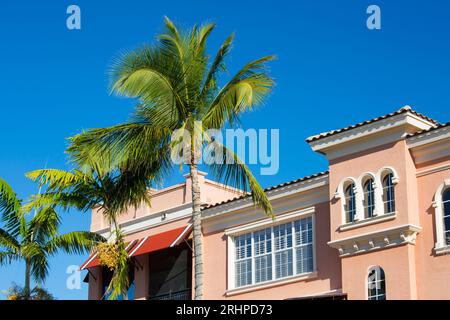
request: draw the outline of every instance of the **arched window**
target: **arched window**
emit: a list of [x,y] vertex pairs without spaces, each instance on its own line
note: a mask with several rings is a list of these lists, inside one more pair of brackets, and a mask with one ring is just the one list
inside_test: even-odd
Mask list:
[[345,208],[346,218],[348,223],[353,222],[355,217],[356,211],[356,202],[354,189],[356,184],[352,183],[346,187],[345,192]]
[[367,277],[368,283],[367,281],[368,289],[368,300],[386,300],[386,291],[385,276],[384,271],[381,267],[377,266],[369,270],[368,279]]
[[374,184],[374,180],[371,178],[367,180],[366,181],[363,186],[364,196],[364,212],[365,218],[369,218],[373,217],[373,215],[375,208],[375,197]]
[[443,192],[442,199],[443,216],[444,228],[445,245],[450,245],[450,188],[448,188]]
[[382,182],[383,190],[383,194],[384,210],[385,214],[395,212],[395,195],[393,179],[394,177],[392,173],[388,173],[383,179]]

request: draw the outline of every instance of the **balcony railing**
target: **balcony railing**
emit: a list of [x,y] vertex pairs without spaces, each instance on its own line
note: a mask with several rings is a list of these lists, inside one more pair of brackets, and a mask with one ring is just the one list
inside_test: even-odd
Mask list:
[[187,289],[185,290],[173,292],[169,292],[168,294],[159,295],[155,296],[151,296],[147,299],[152,300],[192,300],[191,289]]

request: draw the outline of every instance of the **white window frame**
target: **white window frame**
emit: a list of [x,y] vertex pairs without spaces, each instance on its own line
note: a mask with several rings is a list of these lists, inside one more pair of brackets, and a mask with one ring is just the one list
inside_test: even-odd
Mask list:
[[[362,206],[363,199],[361,197],[363,196],[361,187],[357,180],[351,177],[346,177],[348,178],[343,179],[339,185],[334,197],[341,200],[342,223],[343,225],[348,224],[354,223],[364,219],[364,214]],[[355,185],[354,186],[355,208],[356,212],[355,213],[353,222],[347,222],[346,201],[346,196],[345,192],[347,188],[351,184]]]
[[[369,296],[369,284],[370,286],[369,280],[369,276],[371,272],[371,271],[375,271],[376,278],[375,279],[375,283],[381,283],[382,280],[384,283],[385,289],[384,294],[378,295],[380,294],[378,294],[372,297],[377,297],[383,295],[384,295],[384,300],[387,300],[387,291],[386,274],[384,270],[381,266],[377,265],[378,266],[373,266],[370,268],[368,270],[365,281],[366,281],[366,294],[367,300],[375,301],[379,299],[371,299],[370,300],[371,296]],[[384,280],[378,279],[378,273],[381,269],[384,275]]]
[[450,252],[450,245],[447,245],[445,241],[444,223],[444,219],[443,194],[450,186],[450,179],[446,179],[438,188],[435,193],[434,200],[432,205],[435,209],[435,219],[436,241],[434,250],[436,254],[441,254]]
[[[392,182],[394,189],[399,182],[399,176],[395,169],[389,166],[384,166],[375,173],[365,172],[356,179],[352,177],[347,177],[341,180],[334,195],[334,199],[340,199],[341,204],[342,220],[340,228],[339,226],[340,232],[358,227],[389,220],[394,219],[397,213],[397,211],[387,213],[384,209],[383,194],[383,188],[382,179],[388,174],[393,174]],[[374,203],[375,207],[372,217],[365,217],[364,196],[364,183],[369,179],[373,179],[374,197]],[[354,190],[356,205],[355,204],[356,212],[353,222],[348,222],[345,208],[346,200],[345,189],[350,183],[354,183],[355,187]],[[396,205],[396,198],[394,198],[395,207]],[[396,206],[394,210],[398,210]]]
[[[313,207],[280,215],[274,219],[270,218],[264,219],[260,221],[224,230],[227,237],[227,256],[228,260],[227,267],[227,290],[240,290],[248,288],[263,286],[286,281],[300,279],[308,275],[316,273],[316,232],[315,209]],[[244,286],[236,287],[235,270],[235,237],[245,234],[252,233],[252,251],[254,249],[254,241],[253,232],[261,231],[267,228],[272,228],[271,233],[271,248],[272,266],[272,280],[264,281],[257,283],[255,281],[255,271],[254,267],[255,255],[253,251],[252,252],[252,284]],[[291,222],[292,234],[293,266],[293,275],[279,278],[275,278],[275,247],[273,227],[284,224]],[[295,227],[294,222],[311,216],[312,230],[313,233],[312,242],[313,268],[311,272],[297,274],[295,235]]]
[[[380,212],[385,215],[390,214],[395,214],[397,211],[397,196],[396,187],[399,182],[400,181],[399,176],[395,169],[391,167],[384,167],[380,169],[379,169],[376,176],[379,187],[381,196],[381,203]],[[393,201],[394,201],[395,210],[392,212],[386,212],[385,209],[385,203],[383,198],[384,194],[384,189],[383,182],[384,178],[389,174],[392,174],[392,183],[394,190],[394,197]]]

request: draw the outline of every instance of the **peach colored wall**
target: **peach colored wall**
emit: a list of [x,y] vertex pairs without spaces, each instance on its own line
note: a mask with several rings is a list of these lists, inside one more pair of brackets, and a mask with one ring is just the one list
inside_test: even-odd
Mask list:
[[[342,209],[341,200],[331,201],[331,238],[335,240],[355,236],[405,224],[412,224],[420,226],[420,221],[418,207],[418,200],[416,170],[413,159],[410,154],[405,141],[398,141],[330,161],[330,195],[334,194],[339,184],[344,178],[351,177],[357,179],[365,172],[377,173],[379,169],[387,166],[395,169],[399,177],[399,182],[395,187],[396,217],[392,220],[339,232],[338,227],[342,224]],[[379,265],[385,270],[387,285],[387,299],[417,299],[415,246],[411,245],[402,245],[404,246],[376,251],[369,253],[350,256],[342,258],[342,275],[343,291],[348,294],[348,299],[367,299],[366,279],[370,266]]]
[[144,300],[148,297],[149,281],[149,268],[150,268],[148,256],[144,255],[142,256],[135,257],[136,261],[134,272],[135,270],[135,300]]
[[341,288],[341,282],[340,278],[341,274],[340,265],[337,250],[331,248],[326,244],[329,240],[329,207],[328,203],[322,203],[315,206],[316,208],[316,263],[318,275],[317,278],[306,280],[300,280],[293,283],[280,285],[269,288],[252,291],[247,293],[230,296],[225,296],[227,288],[227,236],[222,232],[217,232],[204,235],[204,294],[206,299],[282,299],[298,297],[324,293],[333,290]]
[[[435,255],[434,248],[436,240],[435,223],[435,211],[432,205],[436,191],[445,179],[450,179],[450,168],[442,171],[431,173],[418,177],[420,224],[423,229],[419,235],[416,244],[416,262],[417,272],[418,294],[419,299],[450,299],[450,290],[448,283],[450,280],[450,255]],[[435,161],[421,166],[421,170],[430,169],[434,167],[443,165],[450,164],[450,158],[445,158],[437,162]]]
[[[334,194],[342,180],[348,177],[359,178],[362,173],[369,172],[375,173],[381,168],[387,166],[393,167],[399,175],[399,182],[395,187],[396,205],[397,217],[393,220],[382,222],[375,224],[345,231],[337,230],[342,223],[342,209],[341,200],[331,200],[331,239],[335,240],[375,231],[382,229],[409,223],[418,224],[417,207],[417,197],[413,188],[415,184],[415,168],[411,167],[412,161],[404,141],[398,141],[398,142],[381,146],[341,158],[330,161],[329,172],[330,180],[330,195]],[[412,187],[407,185],[412,183]]]
[[[131,221],[138,218],[173,209],[192,202],[191,185],[191,180],[188,174],[185,182],[159,190],[151,190],[151,206],[143,204],[137,208],[129,208],[127,211],[120,214],[118,219],[120,223]],[[203,203],[212,204],[233,198],[241,194],[238,190],[224,186],[211,180],[205,179],[206,173],[199,173],[199,181],[201,192],[201,199]],[[108,224],[99,209],[92,210],[91,225],[91,231],[98,231],[108,227]]]
[[367,278],[370,267],[377,266],[382,267],[385,273],[386,281],[386,297],[388,300],[403,299],[416,299],[416,294],[414,264],[410,262],[414,255],[414,246],[410,244],[383,250],[342,258],[342,281],[343,291],[348,294],[348,300],[367,300]]

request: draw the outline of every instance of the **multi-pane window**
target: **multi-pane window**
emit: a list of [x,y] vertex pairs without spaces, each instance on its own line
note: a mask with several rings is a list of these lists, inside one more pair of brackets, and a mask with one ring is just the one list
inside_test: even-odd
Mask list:
[[279,225],[262,230],[234,237],[235,249],[235,287],[241,287],[246,285],[262,283],[273,280],[289,277],[294,275],[312,272],[314,268],[313,245],[313,219],[312,216],[295,221]]
[[310,218],[301,220],[294,222],[295,236],[296,258],[296,263],[297,273],[302,273],[309,272],[313,270],[313,237],[312,222],[312,218]]
[[442,197],[443,211],[444,227],[445,243],[450,246],[450,188],[449,188],[443,192]]
[[254,233],[255,262],[255,282],[257,283],[272,280],[272,242],[270,229],[266,229]]
[[288,223],[274,227],[274,242],[275,264],[275,278],[281,278],[293,275],[293,253],[292,230],[292,223]]
[[236,283],[236,287],[248,285],[252,283],[252,234],[246,234],[235,238],[235,253]]
[[387,213],[391,213],[395,212],[395,194],[393,180],[393,174],[389,172],[384,178],[382,182],[383,186],[383,192],[384,212]]
[[345,210],[347,221],[348,223],[353,222],[356,214],[356,202],[354,188],[355,190],[355,186],[352,182],[352,184],[348,185],[345,190]]
[[375,208],[375,199],[374,184],[374,180],[372,179],[368,179],[364,184],[363,188],[364,194],[364,210],[365,218],[369,218],[373,217],[373,215]]
[[376,267],[372,268],[369,272],[368,277],[368,300],[386,300],[386,290],[385,277],[384,270],[380,267]]

